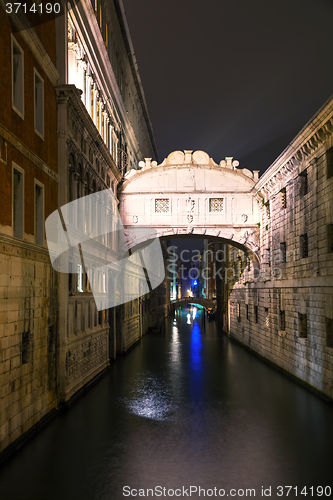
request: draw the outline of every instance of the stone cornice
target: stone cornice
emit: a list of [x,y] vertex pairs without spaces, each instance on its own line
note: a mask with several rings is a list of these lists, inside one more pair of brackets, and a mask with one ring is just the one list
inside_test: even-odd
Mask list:
[[315,161],[315,153],[333,133],[333,97],[332,97],[305,126],[285,150],[281,154],[259,179],[255,186],[256,190],[261,190],[269,194],[275,192],[281,185],[285,185],[288,180],[300,169],[306,160]]
[[2,253],[12,255],[18,256],[33,260],[41,260],[45,262],[50,263],[49,257],[49,253],[47,248],[26,241],[22,239],[16,238],[0,233],[0,241],[2,244]]
[[243,191],[248,192],[254,188],[255,184],[255,180],[254,179],[256,171],[254,173],[246,169],[238,169],[239,162],[236,160],[232,161],[232,157],[229,157],[217,164],[208,154],[202,151],[194,151],[187,150],[183,152],[177,151],[173,152],[160,164],[158,166],[156,161],[151,161],[151,158],[145,158],[145,161],[139,162],[140,170],[131,170],[125,175],[125,179],[121,189],[123,192],[131,182],[148,173],[151,174],[157,172],[167,171],[173,169],[188,169],[190,168],[223,171],[227,175],[234,175],[240,177],[249,184],[249,191]]
[[32,151],[28,148],[13,134],[2,125],[0,123],[0,135],[18,151],[34,164],[36,166],[50,177],[57,182],[59,181],[59,177],[57,173],[50,168]]

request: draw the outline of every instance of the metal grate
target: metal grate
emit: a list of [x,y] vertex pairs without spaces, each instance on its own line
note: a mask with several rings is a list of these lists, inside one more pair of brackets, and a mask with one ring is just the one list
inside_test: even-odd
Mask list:
[[224,203],[224,199],[222,198],[210,198],[209,201],[209,211],[212,212],[221,212],[223,211]]
[[287,207],[286,191],[285,187],[284,189],[282,189],[280,193],[281,195],[281,208],[286,209]]
[[162,198],[160,199],[155,199],[155,212],[158,213],[165,213],[169,212],[170,208],[170,202],[169,198]]

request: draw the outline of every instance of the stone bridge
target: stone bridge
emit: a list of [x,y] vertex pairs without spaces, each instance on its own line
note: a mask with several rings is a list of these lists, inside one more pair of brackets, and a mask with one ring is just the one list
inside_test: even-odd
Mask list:
[[210,308],[214,308],[216,305],[216,301],[215,301],[201,297],[185,297],[183,298],[174,300],[170,302],[170,306],[171,312],[172,312],[178,308],[184,306],[188,304],[193,304],[202,306],[206,308],[206,309]]
[[[124,182],[119,192],[119,206],[121,218],[125,228],[150,228],[156,231],[158,237],[174,238],[179,235],[194,235],[220,238],[234,245],[258,255],[259,245],[259,235],[260,207],[262,200],[255,187],[259,172],[238,168],[239,162],[227,157],[218,164],[203,151],[174,151],[160,165],[148,159],[139,163],[140,170],[130,170],[125,176]],[[134,246],[140,242],[140,236],[128,246]],[[145,238],[145,232],[142,230],[142,242]],[[140,235],[140,230],[131,233]]]

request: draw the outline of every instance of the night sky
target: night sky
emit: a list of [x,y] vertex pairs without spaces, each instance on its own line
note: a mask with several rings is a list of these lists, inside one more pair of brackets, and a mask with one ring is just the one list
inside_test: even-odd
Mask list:
[[189,149],[206,151],[217,163],[227,155],[240,160],[240,167],[264,171],[284,149],[307,122],[333,93],[333,0],[327,0],[177,0],[123,0],[145,94],[160,154],[161,162],[171,151]]

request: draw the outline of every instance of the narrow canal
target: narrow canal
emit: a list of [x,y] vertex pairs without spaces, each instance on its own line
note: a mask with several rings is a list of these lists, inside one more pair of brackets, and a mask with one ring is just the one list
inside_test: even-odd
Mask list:
[[262,486],[272,499],[287,498],[287,487],[292,486],[288,498],[329,498],[333,474],[333,407],[271,368],[217,331],[215,322],[207,322],[203,329],[202,312],[188,320],[185,310],[167,326],[166,334],[149,334],[127,355],[117,360],[106,375],[67,411],[56,418],[3,466],[0,472],[0,500],[119,500],[125,498],[213,497],[264,498]]

